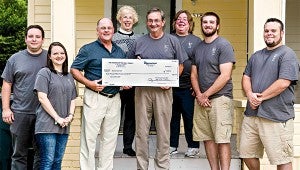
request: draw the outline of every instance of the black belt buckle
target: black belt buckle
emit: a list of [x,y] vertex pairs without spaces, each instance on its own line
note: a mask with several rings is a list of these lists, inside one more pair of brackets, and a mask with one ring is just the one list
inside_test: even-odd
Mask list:
[[88,89],[103,96],[110,98],[112,98],[118,93],[114,94],[110,94],[99,91],[92,90],[91,88],[87,87],[87,89]]
[[116,94],[109,94],[102,92],[99,91],[98,93],[101,95],[102,95],[109,98],[113,98]]

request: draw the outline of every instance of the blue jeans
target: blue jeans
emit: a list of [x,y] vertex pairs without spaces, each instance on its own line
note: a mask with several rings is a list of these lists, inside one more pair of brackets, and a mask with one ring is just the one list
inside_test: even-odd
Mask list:
[[40,134],[36,134],[36,137],[37,143],[40,149],[40,170],[61,170],[61,166],[62,160],[66,146],[68,139],[68,134],[64,134],[46,133],[38,133]]
[[179,143],[180,124],[181,114],[182,114],[184,124],[185,136],[187,143],[189,148],[199,148],[199,142],[193,140],[192,132],[193,126],[194,103],[194,96],[192,96],[192,90],[189,89],[191,88],[173,88],[173,97],[172,114],[171,125],[170,146],[173,147],[178,147]]

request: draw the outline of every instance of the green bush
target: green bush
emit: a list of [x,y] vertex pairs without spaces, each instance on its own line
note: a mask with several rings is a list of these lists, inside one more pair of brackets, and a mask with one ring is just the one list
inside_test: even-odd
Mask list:
[[26,48],[24,32],[27,26],[27,0],[0,0],[0,35],[0,71],[2,72],[3,69],[7,60],[10,56],[18,51],[19,51]]

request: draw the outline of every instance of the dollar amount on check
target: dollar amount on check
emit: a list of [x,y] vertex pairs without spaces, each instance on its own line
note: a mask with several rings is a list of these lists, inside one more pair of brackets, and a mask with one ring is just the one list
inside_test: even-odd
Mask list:
[[158,86],[158,87],[162,86],[179,87],[179,65],[178,60],[149,59],[109,59],[104,58],[102,61],[102,84],[109,86]]

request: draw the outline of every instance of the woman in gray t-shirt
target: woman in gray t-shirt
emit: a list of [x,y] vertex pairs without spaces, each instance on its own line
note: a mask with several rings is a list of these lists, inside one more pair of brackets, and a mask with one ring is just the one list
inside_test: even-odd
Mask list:
[[38,72],[34,88],[34,91],[37,93],[40,104],[36,112],[37,117],[35,127],[35,134],[38,145],[40,149],[40,156],[41,160],[40,165],[40,170],[51,169],[61,169],[61,163],[66,146],[69,134],[69,126],[74,116],[76,92],[74,80],[68,70],[68,59],[65,47],[60,42],[54,42],[50,44],[48,51],[47,67],[42,69]]

